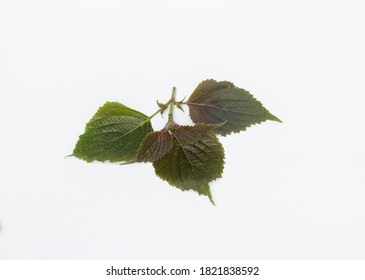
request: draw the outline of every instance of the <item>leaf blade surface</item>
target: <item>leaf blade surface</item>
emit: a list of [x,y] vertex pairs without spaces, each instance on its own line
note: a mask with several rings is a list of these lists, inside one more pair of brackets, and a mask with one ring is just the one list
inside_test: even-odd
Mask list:
[[224,136],[233,132],[236,133],[246,130],[246,128],[254,124],[258,124],[267,120],[277,121],[281,122],[278,118],[273,115],[263,106],[261,102],[256,99],[247,91],[243,89],[235,87],[232,83],[226,81],[218,82],[214,80],[205,80],[199,84],[186,103],[189,107],[190,116],[194,123],[218,124],[223,122],[227,122],[220,127],[216,128],[214,132]]
[[76,157],[89,162],[96,160],[101,162],[108,160],[111,162],[116,162],[131,161],[135,160],[139,145],[147,134],[153,131],[149,118],[145,115],[135,110],[129,108],[117,102],[107,102],[101,107],[86,125],[84,134],[81,134],[72,154]]
[[137,157],[138,162],[152,162],[157,160],[164,156],[171,149],[173,141],[172,135],[170,134],[168,130],[159,131],[153,132],[147,135],[142,142],[138,150]]

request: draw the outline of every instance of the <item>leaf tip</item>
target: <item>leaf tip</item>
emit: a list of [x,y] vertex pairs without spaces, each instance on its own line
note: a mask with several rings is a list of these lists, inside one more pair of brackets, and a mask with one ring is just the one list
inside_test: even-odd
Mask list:
[[271,114],[270,115],[270,120],[275,121],[281,123],[283,123],[282,120],[275,116]]
[[212,205],[215,206],[214,199],[213,201],[212,195],[210,190],[210,186],[207,184],[203,184],[200,186],[201,188],[198,192],[199,195],[203,195],[208,197]]

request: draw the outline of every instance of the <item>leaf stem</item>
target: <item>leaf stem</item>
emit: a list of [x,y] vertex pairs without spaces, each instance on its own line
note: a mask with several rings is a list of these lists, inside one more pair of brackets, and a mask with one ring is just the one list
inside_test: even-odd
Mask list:
[[176,95],[176,87],[173,87],[172,92],[172,94],[170,100],[165,104],[163,104],[162,108],[161,108],[151,115],[149,118],[150,119],[157,115],[157,114],[161,112],[161,113],[168,107],[169,107],[168,120],[167,125],[166,123],[165,128],[167,128],[173,126],[175,123],[173,119],[173,111],[176,101],[175,99]]
[[151,119],[158,114],[161,110],[160,108],[159,110],[158,110],[150,116],[148,117]]
[[170,101],[170,106],[168,116],[168,122],[173,122],[173,110],[175,103],[176,91],[176,87],[173,87],[172,92],[171,98]]

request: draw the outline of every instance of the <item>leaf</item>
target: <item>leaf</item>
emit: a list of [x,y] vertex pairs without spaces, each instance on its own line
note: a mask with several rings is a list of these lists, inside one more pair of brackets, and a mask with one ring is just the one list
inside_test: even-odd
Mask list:
[[172,145],[172,140],[173,140],[172,136],[168,130],[164,130],[162,131],[152,132],[145,137],[139,148],[137,155],[137,160],[141,162],[152,162],[157,160],[164,156],[171,149]]
[[214,124],[221,123],[226,121],[225,125],[215,129],[215,133],[225,136],[233,132],[236,133],[246,130],[246,128],[254,124],[258,124],[267,120],[282,122],[278,118],[273,115],[257,100],[247,91],[243,89],[235,87],[233,83],[225,81],[219,82],[212,80],[205,80],[199,84],[190,97],[187,102],[189,109],[191,118],[194,123],[199,123]]
[[89,162],[94,160],[101,161],[109,160],[110,162],[131,161],[135,160],[138,147],[147,134],[153,131],[149,118],[140,112],[133,110],[117,102],[107,102],[101,107],[87,124],[84,133],[80,136],[73,152],[74,156]]
[[182,190],[196,190],[199,194],[207,196],[212,200],[208,183],[216,179],[221,177],[224,166],[224,151],[221,144],[213,132],[211,132],[212,126],[198,125],[200,126],[181,126],[170,131],[174,137],[171,150],[164,156],[153,163],[156,173],[161,179],[165,180],[170,184]]

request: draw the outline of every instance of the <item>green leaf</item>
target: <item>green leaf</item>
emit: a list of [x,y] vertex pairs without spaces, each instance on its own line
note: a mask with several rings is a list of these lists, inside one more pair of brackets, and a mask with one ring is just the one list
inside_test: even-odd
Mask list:
[[147,134],[153,131],[149,117],[137,111],[131,109],[117,102],[107,102],[101,107],[87,124],[84,133],[80,136],[72,155],[83,160],[90,162],[94,160],[101,161],[109,160],[110,162],[133,161],[136,157],[138,147]]
[[144,139],[139,148],[137,155],[137,160],[140,162],[152,162],[157,160],[164,156],[171,149],[173,137],[168,130],[163,130],[161,131],[153,132],[147,135]]
[[221,144],[213,132],[211,132],[212,126],[202,125],[197,126],[181,126],[175,129],[170,129],[173,136],[173,141],[171,150],[164,156],[153,163],[156,173],[161,179],[165,180],[170,184],[182,190],[193,190],[202,195],[206,195],[212,200],[208,183],[216,179],[221,177],[224,166],[224,151]]
[[215,133],[225,136],[233,132],[236,133],[246,130],[246,128],[254,124],[258,124],[267,120],[282,122],[278,118],[273,115],[257,100],[247,91],[243,89],[235,87],[233,83],[225,81],[219,82],[212,80],[205,80],[199,84],[190,97],[187,102],[189,109],[191,118],[195,124],[196,123],[216,124],[226,122],[224,125],[214,130]]

